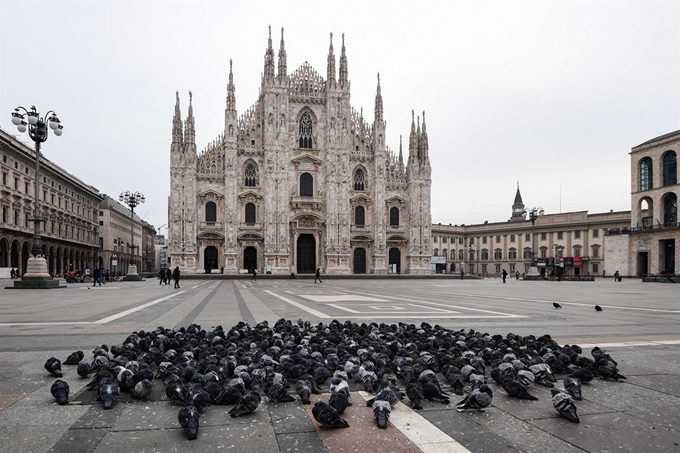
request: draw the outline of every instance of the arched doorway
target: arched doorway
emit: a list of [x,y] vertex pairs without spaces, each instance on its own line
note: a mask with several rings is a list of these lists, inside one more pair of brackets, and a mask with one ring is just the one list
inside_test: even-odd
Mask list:
[[316,242],[313,234],[302,234],[298,237],[297,244],[297,270],[298,274],[313,274],[316,269]]
[[354,251],[353,269],[355,274],[366,274],[366,250],[363,248],[356,248]]
[[207,246],[204,251],[204,268],[206,273],[211,273],[211,269],[218,269],[218,249],[214,246]]
[[10,261],[10,266],[14,268],[18,268],[20,265],[19,266],[20,259],[19,248],[19,244],[17,240],[13,241],[11,246]]
[[244,249],[243,261],[244,263],[244,269],[247,269],[248,271],[252,271],[252,269],[258,269],[257,262],[257,249],[253,246],[249,246]]
[[397,248],[390,248],[389,253],[389,259],[388,263],[391,267],[392,263],[396,265],[396,271],[399,275],[400,274],[401,268],[400,269],[401,263],[401,253],[399,249]]

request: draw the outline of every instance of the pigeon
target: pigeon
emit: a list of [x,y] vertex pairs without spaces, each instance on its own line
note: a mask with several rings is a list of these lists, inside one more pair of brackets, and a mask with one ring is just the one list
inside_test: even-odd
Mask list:
[[267,392],[267,395],[270,400],[275,403],[284,402],[292,402],[296,400],[292,396],[288,394],[286,388],[282,385],[277,383],[273,383],[269,388]]
[[590,383],[594,378],[594,374],[590,369],[586,368],[581,368],[575,371],[570,376],[570,377],[577,378],[583,383]]
[[51,357],[45,362],[44,367],[49,373],[51,375],[55,377],[64,377],[61,368],[61,361],[55,357]]
[[564,378],[563,382],[565,390],[571,395],[573,399],[578,400],[582,400],[581,391],[581,381],[577,378],[569,376]]
[[296,392],[298,395],[302,404],[310,404],[311,389],[308,380],[299,379],[296,384]]
[[181,408],[178,414],[178,420],[184,431],[187,436],[188,440],[196,440],[198,433],[200,413],[198,409],[193,406],[186,406]]
[[243,415],[249,414],[254,412],[260,404],[261,398],[258,392],[252,392],[244,395],[228,413],[233,418]]
[[202,413],[204,412],[204,408],[210,403],[210,395],[198,384],[192,384],[189,388],[186,401],[186,405],[191,405],[195,407]]
[[504,382],[502,386],[504,390],[508,393],[508,395],[514,398],[522,399],[527,400],[538,400],[538,398],[528,393],[527,389],[519,382],[515,380],[509,380]]
[[374,398],[367,400],[367,406],[371,407],[376,400],[388,401],[391,405],[395,405],[399,402],[401,398],[401,394],[398,390],[396,391],[392,388],[388,386],[379,391],[377,395]]
[[329,405],[333,407],[337,410],[339,414],[342,414],[346,408],[352,405],[350,401],[349,402],[349,397],[347,393],[339,391],[331,394],[329,401]]
[[617,381],[621,379],[626,379],[626,377],[620,374],[615,363],[614,362],[603,357],[597,361],[597,366],[596,370],[599,375],[604,379],[613,379]]
[[425,398],[429,400],[434,400],[442,402],[444,404],[449,404],[450,400],[447,393],[442,391],[436,378],[433,373],[419,377],[419,381],[422,387]]
[[312,413],[315,420],[320,423],[323,428],[346,428],[350,426],[345,420],[341,418],[337,410],[333,407],[322,401],[317,401],[312,409]]
[[87,378],[90,372],[90,364],[86,363],[80,363],[77,368],[77,374],[83,378]]
[[560,303],[554,302],[552,303],[552,304],[555,309],[558,309],[563,307],[559,304]]
[[120,390],[119,386],[113,378],[103,378],[98,385],[98,400],[102,401],[103,407],[105,410],[113,408],[116,404],[120,395]]
[[227,386],[214,401],[215,404],[226,405],[234,405],[242,398],[245,393],[245,389],[238,386]]
[[600,312],[603,311],[602,307],[598,305],[594,305],[596,306],[594,307],[596,311]]
[[535,382],[548,387],[553,387],[556,380],[549,365],[545,363],[538,363],[529,367],[529,370],[534,374],[535,378]]
[[411,402],[411,406],[415,409],[423,409],[422,402],[424,398],[423,389],[420,383],[416,382],[409,382],[406,386],[405,392]]
[[618,363],[604,350],[596,346],[591,350],[591,354],[597,363],[600,359],[604,358],[608,360],[614,364],[614,365],[618,366]]
[[486,384],[482,384],[479,388],[475,388],[467,397],[457,404],[457,409],[459,412],[470,409],[476,409],[481,411],[490,405],[493,397],[493,393],[490,387]]
[[135,385],[132,391],[133,396],[141,400],[145,402],[152,392],[152,386],[151,382],[147,379],[143,379]]
[[76,365],[84,358],[84,354],[83,351],[79,350],[70,354],[67,359],[62,363],[65,365]]
[[165,390],[166,395],[172,402],[184,405],[187,399],[187,393],[182,383],[177,381],[174,381],[167,384]]
[[373,407],[374,418],[376,419],[377,425],[379,429],[387,429],[388,422],[391,412],[391,406],[389,402],[380,400],[374,402]]
[[66,405],[68,402],[68,396],[70,391],[68,383],[58,378],[51,386],[51,393],[54,397],[56,401],[59,405]]
[[528,388],[529,386],[535,382],[535,377],[533,373],[531,371],[527,370],[521,370],[516,373],[518,374],[517,375],[516,380],[521,383],[524,387]]
[[570,421],[574,423],[581,423],[577,414],[577,409],[572,400],[571,396],[557,389],[551,389],[553,406],[557,410],[558,414],[566,418]]

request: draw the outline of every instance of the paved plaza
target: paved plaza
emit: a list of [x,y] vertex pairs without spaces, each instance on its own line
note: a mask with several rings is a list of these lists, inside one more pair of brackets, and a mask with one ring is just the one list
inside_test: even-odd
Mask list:
[[[93,288],[85,284],[73,284],[59,291],[13,291],[0,288],[0,452],[157,452],[185,451],[294,452],[386,451],[403,452],[680,452],[680,286],[627,280],[617,283],[612,279],[589,282],[538,282],[438,278],[418,279],[325,279],[321,285],[310,279],[262,279],[256,280],[183,280],[180,290],[151,279],[144,282],[111,283]],[[139,402],[124,394],[115,409],[106,412],[94,401],[96,392],[83,391],[88,380],[79,379],[73,366],[62,366],[71,388],[70,405],[57,406],[49,391],[54,380],[42,367],[51,355],[63,360],[72,352],[81,348],[90,362],[95,345],[120,344],[133,330],[201,324],[204,328],[220,324],[227,329],[240,321],[273,323],[281,317],[315,323],[333,321],[431,323],[454,329],[469,328],[492,334],[550,335],[561,344],[579,344],[589,357],[589,348],[598,345],[609,351],[628,380],[619,382],[596,380],[584,389],[584,400],[577,402],[581,424],[573,424],[558,416],[552,406],[549,389],[535,385],[531,390],[539,401],[511,400],[495,382],[490,384],[494,394],[492,406],[482,412],[457,413],[455,394],[450,405],[425,401],[423,410],[412,411],[408,399],[395,406],[387,431],[376,429],[371,409],[365,406],[361,387],[351,383],[353,405],[344,414],[351,428],[343,430],[321,430],[311,420],[308,408],[297,402],[275,404],[264,401],[251,417],[228,418],[226,406],[209,407],[202,419],[197,441],[187,441],[177,421],[178,408],[167,401],[161,382],[155,380],[151,401]],[[562,309],[553,309],[553,301],[562,305]],[[596,313],[595,303],[604,309]],[[12,283],[0,281],[2,288]]]

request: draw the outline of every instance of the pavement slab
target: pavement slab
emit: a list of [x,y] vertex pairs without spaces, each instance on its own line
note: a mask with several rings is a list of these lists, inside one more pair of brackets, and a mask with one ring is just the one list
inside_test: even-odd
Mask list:
[[654,375],[632,376],[628,377],[626,383],[642,387],[662,393],[674,396],[680,398],[680,374],[652,374]]
[[0,394],[0,411],[1,411],[8,407],[12,405],[23,398],[26,395],[20,394]]
[[315,433],[315,428],[313,424],[306,415],[305,410],[299,401],[284,403],[271,403],[267,406],[271,419],[271,423],[277,435],[283,434],[304,433]]
[[607,452],[611,451],[636,453],[645,452],[680,452],[680,432],[655,426],[648,422],[632,416],[620,413],[598,414],[580,416],[581,424],[572,423],[563,418],[535,420],[529,422],[535,426],[547,432],[588,452]]
[[69,429],[49,451],[48,453],[89,453],[93,451],[107,433],[107,429]]
[[43,453],[48,451],[68,429],[68,426],[30,426],[26,425],[20,426],[0,426],[0,453]]
[[327,453],[328,451],[315,431],[311,432],[300,432],[289,434],[277,434],[276,438],[278,443],[279,447],[281,453]]
[[52,407],[39,407],[31,406],[21,407],[11,406],[0,412],[0,426],[70,426],[74,423],[85,413],[91,408],[88,406],[60,406],[56,405]]

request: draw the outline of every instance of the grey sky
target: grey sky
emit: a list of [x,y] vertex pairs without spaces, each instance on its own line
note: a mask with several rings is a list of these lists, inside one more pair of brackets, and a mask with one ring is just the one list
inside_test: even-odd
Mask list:
[[267,27],[271,24],[276,56],[283,25],[289,74],[307,60],[325,77],[329,35],[333,31],[336,59],[343,31],[345,35],[353,105],[372,121],[377,71],[380,75],[389,147],[398,151],[400,133],[408,138],[412,108],[419,115],[426,111],[432,168],[432,221],[455,224],[508,220],[518,180],[525,203],[555,213],[561,211],[588,210],[592,212],[630,209],[630,148],[654,137],[680,128],[680,1],[601,2],[573,1],[325,2],[272,2],[24,1],[0,0],[0,127],[14,134],[10,113],[17,105],[57,111],[65,128],[63,137],[51,137],[43,148],[46,157],[113,198],[125,190],[144,192],[147,202],[136,210],[157,228],[166,223],[172,114],[178,89],[185,117],[189,90],[193,92],[197,145],[200,150],[223,130],[229,59],[233,59],[238,114],[256,102],[267,41]]

